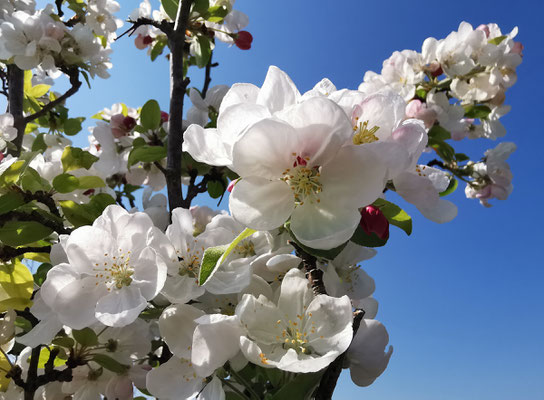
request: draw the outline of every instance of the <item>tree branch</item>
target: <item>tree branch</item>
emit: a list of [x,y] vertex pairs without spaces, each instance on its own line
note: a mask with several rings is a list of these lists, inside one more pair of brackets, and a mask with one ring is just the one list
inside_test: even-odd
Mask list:
[[[330,400],[336,387],[337,381],[341,373],[347,352],[344,352],[331,363],[326,370],[321,379],[320,384],[316,391],[315,400]],[[362,319],[365,313],[363,310],[357,310],[354,312],[353,323],[353,335],[355,336],[359,328]]]
[[70,77],[71,88],[67,90],[64,94],[53,101],[43,106],[41,110],[26,117],[24,117],[24,121],[25,125],[30,122],[45,115],[56,106],[62,103],[78,91],[82,84],[79,78],[79,71],[76,66],[76,68],[72,68],[64,72]]
[[8,246],[0,246],[0,261],[4,261],[4,262],[27,253],[50,253],[51,249],[51,246],[35,247],[27,247],[15,248]]
[[10,64],[8,67],[8,85],[9,89],[8,100],[8,105],[9,113],[11,113],[14,118],[14,126],[17,130],[17,136],[12,142],[15,146],[15,148],[8,151],[12,156],[17,157],[19,156],[21,151],[23,138],[26,126],[23,114],[24,86],[24,71],[19,68],[14,64]]
[[37,380],[37,373],[39,358],[41,349],[40,345],[32,349],[28,372],[27,373],[26,387],[24,389],[24,400],[33,400],[36,389],[38,388],[36,380]]
[[171,53],[170,58],[170,110],[168,140],[167,161],[166,174],[168,198],[170,212],[175,208],[184,206],[181,183],[183,132],[183,108],[186,89],[189,83],[189,79],[183,77],[183,65],[185,57],[185,33],[189,17],[190,8],[194,0],[182,0],[179,5],[173,32],[168,36],[170,49]]
[[126,21],[133,24],[129,29],[128,29],[116,38],[115,40],[119,40],[121,38],[126,35],[130,36],[136,31],[138,27],[148,25],[150,25],[160,30],[169,37],[173,31],[173,24],[165,20],[160,21],[156,21],[152,19],[140,17],[135,21],[130,19]]
[[4,224],[5,222],[13,220],[22,221],[33,221],[38,222],[43,225],[51,229],[59,234],[70,234],[72,231],[72,229],[66,228],[61,224],[46,218],[37,211],[32,211],[31,213],[27,213],[18,211],[11,211],[0,216],[0,224]]
[[316,257],[313,256],[304,251],[298,244],[293,241],[288,242],[295,248],[296,255],[302,259],[302,263],[304,268],[306,272],[306,276],[310,282],[314,295],[327,294],[323,281],[323,271],[319,270],[316,265]]
[[205,77],[203,87],[201,94],[202,98],[205,98],[211,82],[211,73],[212,63],[213,51],[210,56],[209,60],[205,68]]

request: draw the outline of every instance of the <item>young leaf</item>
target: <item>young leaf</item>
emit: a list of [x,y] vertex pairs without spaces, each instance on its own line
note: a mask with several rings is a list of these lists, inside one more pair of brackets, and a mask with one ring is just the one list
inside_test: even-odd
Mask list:
[[118,374],[122,374],[126,372],[130,367],[122,364],[110,357],[104,354],[94,354],[92,360],[104,368]]
[[176,20],[177,12],[179,5],[179,0],[161,0],[161,3],[167,15],[174,21]]
[[443,127],[439,125],[435,125],[429,130],[428,135],[429,139],[431,139],[435,141],[443,141],[449,139],[451,139],[451,135],[450,132],[443,128]]
[[81,131],[82,129],[82,123],[84,119],[85,118],[69,118],[71,119],[67,119],[64,123],[64,133],[69,136],[71,136],[75,135]]
[[90,328],[85,328],[80,330],[73,330],[72,335],[77,343],[81,344],[83,346],[94,346],[98,344],[98,338],[95,332]]
[[387,219],[388,219],[389,223],[398,227],[405,231],[409,236],[412,232],[412,220],[410,216],[402,209],[396,205],[384,199],[378,199],[372,204],[379,208]]
[[69,193],[79,188],[79,179],[73,175],[64,173],[55,177],[52,182],[53,186],[57,192],[62,193]]
[[25,203],[22,194],[18,192],[8,192],[0,197],[0,215],[4,214],[10,211],[14,210]]
[[61,161],[63,166],[64,172],[68,172],[74,170],[82,168],[89,169],[94,162],[98,161],[99,158],[95,156],[90,153],[79,148],[69,146],[65,148],[61,157]]
[[491,110],[488,106],[484,105],[470,105],[465,107],[465,115],[463,115],[467,118],[475,118],[484,119],[488,117],[488,116],[491,112]]
[[198,68],[204,68],[207,64],[211,56],[211,52],[212,52],[210,43],[210,39],[207,37],[202,35],[198,35],[195,43],[193,48]]
[[129,155],[127,163],[129,167],[139,162],[151,162],[160,161],[167,156],[167,151],[166,147],[160,146],[150,146],[146,145],[134,148],[133,148]]
[[0,312],[4,312],[9,309],[22,310],[32,305],[31,297],[33,293],[34,283],[32,275],[27,267],[17,260],[12,264],[0,264]]
[[159,128],[161,123],[161,112],[159,104],[156,100],[148,100],[144,105],[141,110],[140,116],[141,120],[141,124],[145,130],[155,130]]
[[53,232],[53,230],[35,221],[9,221],[0,228],[0,241],[9,246],[15,247],[16,246],[20,246],[38,241],[47,237]]
[[247,228],[239,234],[229,245],[218,246],[209,248],[205,250],[202,260],[199,275],[199,285],[203,285],[213,274],[216,269],[217,269],[242,240],[254,234],[257,231]]
[[269,400],[297,399],[308,399],[311,395],[319,383],[323,374],[321,371],[316,373],[309,373],[299,374],[291,381],[279,389]]

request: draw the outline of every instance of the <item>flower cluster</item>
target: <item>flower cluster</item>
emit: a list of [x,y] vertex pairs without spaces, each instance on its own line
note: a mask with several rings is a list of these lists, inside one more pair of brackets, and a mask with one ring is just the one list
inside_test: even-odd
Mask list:
[[112,15],[119,10],[119,4],[113,0],[90,0],[86,3],[80,4],[74,16],[68,21],[62,20],[55,10],[53,5],[47,5],[43,10],[35,10],[33,2],[2,2],[2,8],[0,12],[0,35],[3,39],[0,43],[0,59],[9,60],[23,70],[27,70],[36,68],[54,78],[59,76],[63,68],[80,67],[89,72],[92,76],[109,77],[108,69],[112,67],[109,61],[110,45],[116,36],[115,31],[122,25],[121,21]]

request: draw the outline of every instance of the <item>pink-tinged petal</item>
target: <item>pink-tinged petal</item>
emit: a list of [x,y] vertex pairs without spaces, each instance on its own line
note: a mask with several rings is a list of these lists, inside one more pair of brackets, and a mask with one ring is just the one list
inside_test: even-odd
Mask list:
[[260,91],[257,97],[256,103],[267,107],[271,113],[274,113],[282,110],[291,105],[295,104],[300,97],[300,93],[293,82],[287,74],[275,66],[270,66],[267,75]]
[[244,131],[249,126],[263,119],[272,117],[267,108],[261,105],[245,103],[231,106],[223,113],[219,115],[217,122],[217,130],[222,140],[226,145],[227,152],[230,152],[233,144]]
[[432,181],[428,178],[414,173],[406,172],[395,178],[393,182],[397,193],[407,201],[415,205],[422,214],[427,218],[438,223],[445,223],[450,221],[457,216],[457,207],[449,201],[441,199]]
[[194,124],[189,126],[185,132],[183,148],[186,151],[197,161],[216,166],[227,166],[231,164],[232,160],[230,152],[226,148],[222,138],[216,129],[211,128],[205,129],[198,125]]
[[164,339],[172,353],[176,356],[182,358],[190,359],[193,334],[194,330],[197,325],[194,321],[198,318],[204,315],[204,312],[192,306],[183,304],[179,304],[166,308],[163,312],[159,320],[159,327],[161,335]]
[[226,94],[223,99],[220,106],[219,111],[219,115],[223,114],[224,111],[231,106],[242,103],[249,104],[255,104],[260,90],[257,86],[247,83],[235,83]]
[[273,179],[281,178],[285,170],[292,167],[296,154],[302,146],[296,131],[288,124],[282,121],[274,119],[264,119],[249,127],[234,145],[233,150],[233,162],[232,169],[239,174],[242,178],[250,176],[258,176]]
[[318,166],[323,165],[329,162],[335,157],[336,153],[340,148],[351,136],[353,132],[351,123],[343,110],[335,102],[323,97],[315,97],[301,103],[293,106],[279,113],[277,117],[285,121],[295,129],[299,138],[300,143],[296,151],[298,156],[310,158],[308,166]]
[[118,289],[114,289],[104,297],[100,298],[96,304],[96,318],[105,325],[115,327],[120,327],[128,325],[136,320],[141,311],[143,311],[147,305],[146,299],[142,296],[139,288],[132,285]]
[[232,216],[244,225],[256,230],[270,230],[278,227],[284,223],[290,216],[295,206],[294,200],[294,196],[289,186],[284,182],[279,180],[273,181],[264,178],[254,177],[248,177],[240,180],[234,188],[229,200],[229,206]]

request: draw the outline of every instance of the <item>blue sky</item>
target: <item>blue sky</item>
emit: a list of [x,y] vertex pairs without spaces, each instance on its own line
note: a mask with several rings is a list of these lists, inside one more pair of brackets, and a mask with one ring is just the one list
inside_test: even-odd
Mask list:
[[[408,238],[401,230],[393,230],[387,247],[379,250],[378,256],[363,265],[377,283],[375,297],[381,302],[378,317],[386,326],[395,349],[388,369],[370,388],[358,388],[343,374],[334,399],[479,400],[544,399],[544,345],[543,292],[544,274],[541,254],[543,235],[543,181],[539,162],[544,144],[539,107],[544,89],[538,71],[544,63],[541,27],[544,5],[537,0],[426,2],[353,0],[320,2],[276,0],[272,2],[237,0],[236,8],[248,14],[251,22],[248,29],[254,36],[253,49],[244,51],[219,43],[213,59],[221,64],[214,71],[212,84],[242,82],[262,83],[269,65],[274,64],[287,71],[302,92],[326,76],[339,87],[357,88],[366,70],[380,71],[382,61],[395,50],[410,49],[419,50],[425,37],[443,38],[463,20],[474,24],[496,22],[506,32],[519,25],[519,39],[525,46],[523,63],[518,69],[518,83],[507,92],[507,103],[513,106],[511,113],[502,119],[508,133],[504,140],[514,141],[519,147],[510,159],[515,189],[510,198],[487,209],[465,198],[462,188],[449,198],[459,206],[459,216],[450,224],[438,225],[428,221],[412,207],[399,202],[414,217],[414,233]],[[168,102],[168,65],[164,59],[151,63],[144,53],[135,49],[128,37],[114,45],[112,78],[93,82],[93,91],[84,89],[68,102],[73,116],[89,116],[118,101],[137,108],[153,97],[166,109]],[[476,160],[496,143],[479,139],[463,147]],[[191,77],[196,87],[201,87],[202,71],[193,70]],[[120,0],[126,16],[137,2]]]

